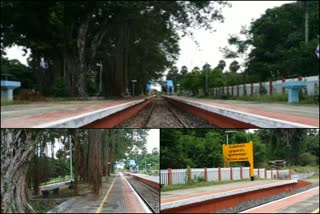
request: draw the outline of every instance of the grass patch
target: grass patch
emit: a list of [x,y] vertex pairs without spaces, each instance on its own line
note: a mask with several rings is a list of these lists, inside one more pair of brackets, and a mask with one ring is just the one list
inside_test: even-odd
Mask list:
[[319,166],[288,166],[288,167],[291,171],[293,173],[300,173],[315,172],[319,172]]
[[[264,95],[260,96],[237,96],[231,97],[226,96],[218,97],[207,97],[205,98],[214,99],[235,100],[245,101],[260,102],[273,102],[288,103],[288,95],[277,95],[269,96]],[[316,104],[319,102],[315,101],[315,100],[313,96],[305,96],[307,97],[300,98],[299,104],[298,102],[297,105],[302,104]]]
[[50,206],[46,203],[41,202],[37,201],[31,201],[30,204],[32,207],[36,212],[37,213],[45,213],[49,211],[52,207],[53,206]]
[[251,101],[264,102],[287,102],[288,100],[288,96],[286,95],[274,95],[272,96],[246,96],[232,97],[232,99],[237,100]]
[[32,103],[32,101],[24,100],[15,100],[11,101],[5,100],[1,100],[1,106],[6,106],[15,105],[28,104]]
[[[194,183],[188,184],[179,184],[164,186],[161,188],[161,192],[173,191],[174,190],[188,189],[192,188],[203,187],[217,185],[232,183],[238,182],[241,181],[250,181],[250,179],[241,179],[243,180],[227,181],[219,181],[201,182]],[[259,178],[259,179],[255,177],[255,180],[264,180],[266,179]]]

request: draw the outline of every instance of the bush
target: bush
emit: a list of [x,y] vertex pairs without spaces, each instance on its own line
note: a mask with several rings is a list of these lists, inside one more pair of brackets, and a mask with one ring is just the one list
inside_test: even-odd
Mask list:
[[317,162],[317,157],[309,152],[305,152],[299,155],[299,164],[303,166],[310,165],[315,165]]
[[15,101],[16,100],[23,101],[46,101],[46,99],[40,92],[30,89],[19,89],[17,93],[18,94],[14,96]]
[[57,80],[53,86],[52,92],[52,96],[59,97],[68,97],[71,95],[68,92],[66,85],[63,79],[58,79],[60,80]]
[[259,88],[259,94],[262,95],[266,95],[267,93],[267,91],[265,87],[263,86]]

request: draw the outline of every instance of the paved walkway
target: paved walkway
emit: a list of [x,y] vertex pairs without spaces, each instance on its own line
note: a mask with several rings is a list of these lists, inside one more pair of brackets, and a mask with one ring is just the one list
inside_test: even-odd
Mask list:
[[152,176],[144,174],[136,173],[129,173],[127,174],[131,174],[138,177],[144,178],[144,179],[152,181],[159,184],[159,176]]
[[[222,109],[229,109],[227,110],[242,112],[248,114],[260,116],[268,118],[272,118],[276,120],[281,120],[305,125],[310,126],[319,127],[319,106],[310,104],[299,104],[277,103],[266,103],[247,101],[228,100],[206,99],[195,98],[185,97],[179,97],[171,96],[174,98],[187,100],[208,105]],[[268,128],[273,128],[272,126]]]
[[146,213],[146,207],[142,205],[133,191],[129,186],[127,182],[124,177],[120,174],[117,176],[114,175],[110,177],[107,182],[103,184],[100,195],[96,196],[93,194],[87,194],[86,196],[80,197],[73,203],[62,212],[66,213],[94,213],[98,212],[103,213]]
[[241,213],[310,213],[319,208],[319,187],[318,187],[299,193],[295,194],[291,196],[274,201],[248,210]]
[[[115,100],[76,101],[47,102],[37,102],[29,104],[17,105],[13,105],[5,106],[1,107],[1,128],[31,128],[35,127],[40,126],[68,118],[79,117],[86,114],[90,112],[94,112],[100,110],[118,106],[122,104],[130,103],[137,100],[143,99],[146,97],[141,97],[137,98],[131,98]],[[72,126],[67,128],[73,128]]]
[[215,185],[210,186],[193,188],[187,189],[176,190],[165,192],[161,192],[161,204],[173,202],[181,200],[193,198],[208,195],[225,192],[235,190],[258,186],[275,183],[280,182],[280,183],[283,181],[275,180],[260,180],[256,181],[244,181],[231,183],[227,184]]

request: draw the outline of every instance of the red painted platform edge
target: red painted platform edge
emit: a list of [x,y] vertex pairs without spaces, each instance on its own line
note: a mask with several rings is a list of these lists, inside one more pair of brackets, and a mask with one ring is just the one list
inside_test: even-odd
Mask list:
[[112,128],[118,125],[124,121],[128,119],[140,111],[148,105],[149,105],[152,100],[153,97],[148,97],[150,98],[146,98],[143,102],[129,107],[125,109],[110,115],[109,116],[93,122],[82,127],[83,128]]
[[145,179],[130,173],[131,174],[127,173],[126,174],[131,176],[135,178],[135,179],[140,181],[148,185],[149,186],[154,188],[160,191],[160,185],[158,183]]
[[242,202],[258,199],[278,194],[282,192],[287,192],[306,186],[310,185],[311,183],[304,181],[299,181],[294,184],[288,184],[280,186],[264,189],[252,191],[253,192],[242,193],[235,195],[214,199],[209,200],[201,202],[195,203],[190,204],[174,208],[169,209],[161,210],[161,213],[201,213],[216,212],[223,209],[232,207],[236,206]]
[[189,112],[206,120],[209,124],[219,128],[260,128],[251,124],[240,121],[224,116],[205,110],[201,109],[185,103],[180,102],[176,100],[173,100],[169,98],[165,97],[168,101],[169,102],[177,108],[183,110],[181,111]]

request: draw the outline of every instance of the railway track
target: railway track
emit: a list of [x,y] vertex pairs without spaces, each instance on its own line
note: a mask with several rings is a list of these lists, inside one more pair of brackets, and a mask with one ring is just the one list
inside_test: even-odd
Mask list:
[[142,128],[140,127],[147,128],[213,128],[207,121],[203,119],[193,115],[188,112],[184,112],[178,109],[173,105],[165,99],[161,97],[153,98],[152,102],[148,105],[142,110],[129,119],[118,125],[117,128]]
[[126,179],[148,207],[153,213],[159,213],[160,211],[159,203],[160,199],[160,194],[159,190],[157,190],[147,185],[142,182],[135,179],[131,176],[126,176]]
[[[188,126],[183,120],[170,105],[169,103],[161,98],[159,99],[154,101],[153,105],[152,103],[151,111],[150,111],[146,121],[144,127],[152,128],[156,125],[153,124],[158,120],[158,115],[165,115],[165,120],[171,124],[176,124],[174,125],[183,128],[188,128]],[[157,112],[153,111],[155,110],[155,106],[157,106]],[[151,118],[154,117],[156,118]]]

